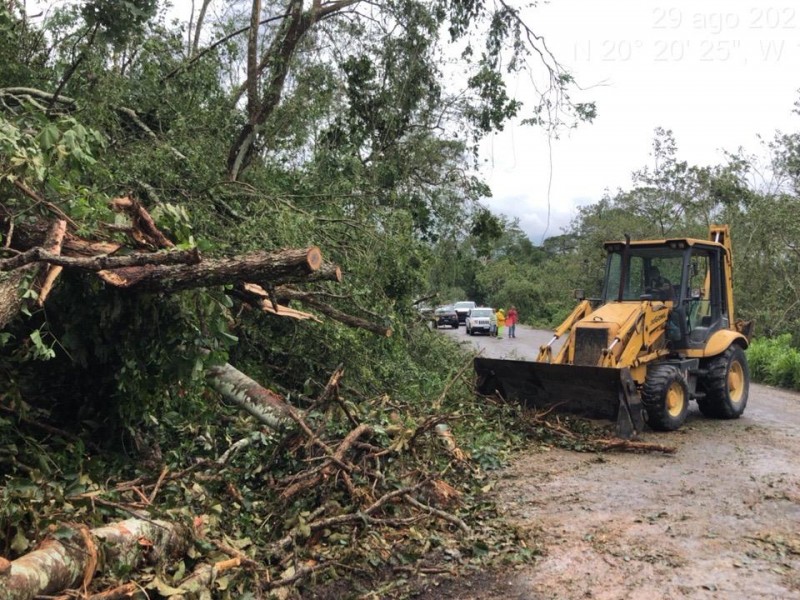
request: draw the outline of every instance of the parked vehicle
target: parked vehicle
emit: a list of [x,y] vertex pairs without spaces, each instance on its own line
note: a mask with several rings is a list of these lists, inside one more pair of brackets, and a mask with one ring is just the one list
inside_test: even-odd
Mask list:
[[436,308],[434,312],[434,326],[437,328],[444,325],[448,325],[452,328],[458,328],[459,324],[458,316],[452,305],[447,305]]
[[455,303],[454,308],[458,316],[459,324],[465,323],[466,319],[471,309],[478,307],[474,301],[460,301]]
[[471,310],[465,321],[466,335],[474,335],[477,333],[483,333],[489,335],[493,334],[493,330],[496,326],[496,320],[493,324],[494,309],[487,307],[479,307]]

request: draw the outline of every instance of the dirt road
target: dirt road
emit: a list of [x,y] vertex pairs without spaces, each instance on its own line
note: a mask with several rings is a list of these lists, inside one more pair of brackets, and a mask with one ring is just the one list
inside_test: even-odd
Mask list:
[[[701,416],[693,404],[687,424],[677,433],[646,433],[647,440],[677,447],[675,455],[613,453],[583,454],[554,449],[532,448],[496,476],[495,490],[504,512],[542,555],[524,568],[442,586],[434,597],[494,600],[596,598],[600,599],[715,598],[800,598],[800,395],[760,385],[751,385],[748,407],[743,417],[734,421],[709,420]],[[533,358],[539,345],[550,338],[550,333],[522,328],[515,340],[466,337],[463,328],[446,333],[483,348],[484,356]]]

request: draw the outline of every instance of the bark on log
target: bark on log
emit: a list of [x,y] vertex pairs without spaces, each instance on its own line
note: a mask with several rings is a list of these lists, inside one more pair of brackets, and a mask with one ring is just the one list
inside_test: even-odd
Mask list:
[[227,400],[241,407],[265,425],[274,430],[280,429],[292,422],[291,414],[292,408],[283,397],[264,387],[228,363],[220,365],[214,365],[208,368],[206,374],[209,384]]
[[229,258],[215,259],[207,259],[196,265],[150,266],[133,267],[102,271],[97,274],[105,281],[116,287],[141,291],[172,293],[183,290],[230,284],[239,281],[253,281],[270,285],[302,281],[307,281],[308,275],[318,270],[322,263],[321,252],[316,246],[305,249],[286,249],[268,253],[262,252]]
[[[19,292],[19,288],[24,279],[29,276],[33,278],[41,271],[41,265],[30,264],[23,267],[8,275],[0,274],[0,330],[15,317],[22,307],[24,300]],[[53,249],[60,248],[63,241],[66,225],[65,221],[58,221],[51,226],[43,240],[43,246]]]
[[343,279],[341,269],[338,265],[328,262],[323,262],[318,270],[308,276],[305,280],[306,282],[325,281],[332,281],[337,283],[341,283]]
[[84,536],[76,535],[69,541],[65,543],[55,539],[47,539],[34,551],[11,562],[10,570],[0,574],[0,598],[7,600],[31,600],[37,596],[53,594],[62,590],[74,587],[91,578],[94,573],[92,562],[97,560],[97,548],[101,547],[105,558],[103,564],[113,570],[123,568],[127,570],[134,569],[146,562],[159,562],[164,556],[183,553],[188,543],[189,532],[180,526],[164,521],[152,521],[140,519],[130,519],[88,531],[89,545],[84,540]]
[[22,306],[22,299],[19,292],[19,287],[22,281],[31,271],[35,271],[38,268],[32,265],[31,265],[8,274],[0,273],[0,329],[4,328],[18,313]]
[[311,293],[293,289],[285,286],[281,286],[275,290],[275,294],[278,299],[287,300],[295,300],[315,309],[331,318],[349,326],[364,329],[382,337],[391,337],[393,332],[391,328],[357,317],[345,313],[327,304],[322,302]]
[[53,252],[41,247],[35,247],[10,259],[0,260],[0,272],[4,272],[14,270],[28,264],[40,262],[58,266],[91,271],[101,271],[136,266],[152,265],[199,264],[201,260],[198,249],[168,252],[138,253],[121,256],[111,256],[103,255],[88,257],[69,257]]

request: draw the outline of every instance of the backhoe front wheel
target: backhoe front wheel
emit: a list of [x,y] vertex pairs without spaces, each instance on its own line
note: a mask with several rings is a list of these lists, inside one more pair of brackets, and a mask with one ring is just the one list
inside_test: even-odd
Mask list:
[[646,409],[647,423],[652,429],[660,431],[673,431],[679,429],[686,420],[689,400],[688,387],[686,380],[676,367],[669,365],[656,365],[649,368],[641,394],[642,402]]
[[707,375],[699,380],[700,385],[706,396],[697,400],[701,413],[708,417],[723,419],[734,419],[739,417],[744,411],[747,404],[749,389],[749,369],[744,351],[739,345],[732,345],[724,353],[709,361],[707,368]]

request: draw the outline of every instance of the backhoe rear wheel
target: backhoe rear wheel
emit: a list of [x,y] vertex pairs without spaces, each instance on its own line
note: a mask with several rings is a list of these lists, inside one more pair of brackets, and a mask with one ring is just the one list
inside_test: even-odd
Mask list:
[[734,419],[739,417],[744,411],[747,404],[749,389],[749,370],[744,350],[738,345],[732,345],[724,353],[709,361],[707,368],[707,375],[699,380],[699,385],[706,396],[697,400],[700,411],[707,417],[723,419]]
[[687,382],[681,373],[676,367],[669,365],[654,365],[648,369],[647,375],[641,394],[642,402],[646,409],[647,423],[652,429],[660,431],[673,431],[679,429],[685,421],[688,413],[689,394]]

